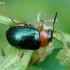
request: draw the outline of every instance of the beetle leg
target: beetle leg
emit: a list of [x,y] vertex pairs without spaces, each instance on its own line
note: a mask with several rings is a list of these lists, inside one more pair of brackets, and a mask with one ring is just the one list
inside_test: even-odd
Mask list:
[[15,22],[14,19],[13,19],[9,17],[14,24],[17,25],[23,24],[25,22],[22,20],[17,21],[19,22]]
[[16,24],[16,22],[10,17],[8,18],[10,18],[12,22]]
[[35,27],[31,24],[28,25],[25,21],[21,20],[19,20],[18,23],[20,24],[24,24],[24,27],[33,27],[31,28]]
[[29,27],[35,28],[34,27],[32,24],[29,24]]
[[29,25],[24,21],[20,19],[18,22],[16,22],[11,18],[9,17],[15,25],[25,24],[24,25],[24,27],[28,27]]
[[24,20],[23,25],[24,23],[24,27],[28,27],[28,25]]
[[26,22],[20,19],[18,22],[14,22],[18,25],[23,24],[27,23]]
[[16,22],[11,18],[9,17],[15,25],[25,24],[24,25],[24,27],[30,27],[34,28],[34,26],[30,24],[29,25],[24,21],[20,19],[18,22]]

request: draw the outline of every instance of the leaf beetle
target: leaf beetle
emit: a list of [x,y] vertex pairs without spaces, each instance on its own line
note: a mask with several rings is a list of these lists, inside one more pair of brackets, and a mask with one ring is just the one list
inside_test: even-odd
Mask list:
[[[53,25],[53,30],[48,29],[50,30],[43,30],[43,26],[44,22],[41,20],[42,25],[37,28],[36,29],[33,25],[29,24],[29,26],[27,23],[20,20],[20,22],[15,22],[12,18],[11,20],[16,24],[14,25],[18,25],[16,26],[10,27],[6,32],[6,37],[9,43],[14,47],[22,49],[35,50],[39,49],[40,47],[44,47],[48,45],[50,41],[52,41],[53,37],[53,33],[54,27]],[[53,24],[55,23],[57,15],[57,12],[56,12]],[[24,24],[24,26],[19,26],[20,24]]]

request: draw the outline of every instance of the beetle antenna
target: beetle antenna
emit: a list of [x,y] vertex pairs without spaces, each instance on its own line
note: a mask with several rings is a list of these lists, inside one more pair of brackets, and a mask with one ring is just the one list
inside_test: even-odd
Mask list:
[[62,44],[64,43],[54,37],[52,38],[54,39],[61,43]]
[[56,20],[57,14],[59,12],[56,12],[53,23],[53,32],[54,30],[54,25]]
[[[62,45],[63,43],[63,42],[59,40],[54,37],[52,38],[54,39],[61,43]],[[68,48],[70,48],[70,44],[67,43]]]

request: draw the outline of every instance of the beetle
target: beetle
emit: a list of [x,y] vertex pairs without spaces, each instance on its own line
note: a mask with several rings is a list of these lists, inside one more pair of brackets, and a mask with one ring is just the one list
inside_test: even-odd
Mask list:
[[[44,30],[43,27],[44,22],[41,20],[41,24],[43,24],[39,26],[38,29],[34,27],[34,26],[30,24],[28,25],[27,23],[20,20],[19,22],[15,22],[12,18],[11,20],[16,24],[14,25],[18,25],[16,26],[10,27],[6,32],[6,37],[9,43],[14,47],[22,49],[35,50],[39,49],[40,47],[44,47],[48,45],[51,40],[52,42],[53,36],[54,27],[53,30],[48,29],[50,30]],[[57,14],[57,12],[56,12],[53,24],[53,28],[54,26],[54,24],[56,20]],[[24,24],[24,26],[19,26],[19,24]]]

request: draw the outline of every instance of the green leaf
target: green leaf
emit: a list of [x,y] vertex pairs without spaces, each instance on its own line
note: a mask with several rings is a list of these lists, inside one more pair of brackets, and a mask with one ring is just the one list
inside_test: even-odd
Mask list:
[[[63,66],[64,65],[70,70],[70,47],[69,49],[70,46],[68,44],[67,46],[66,39],[64,37],[63,41],[63,45],[64,45],[62,49],[59,51],[57,56],[56,57],[60,62]],[[69,38],[68,37],[68,39],[69,39]]]
[[31,66],[26,69],[27,70],[43,70],[40,68],[35,66]]
[[41,62],[38,64],[34,66],[38,67],[43,70],[68,70],[64,65],[60,64],[60,62],[55,58],[57,54],[60,50],[61,49],[54,49],[52,53],[46,57],[46,59],[42,62]]
[[3,70],[23,70],[21,69],[25,70],[27,67],[30,59],[33,51],[31,50],[27,50],[17,49],[9,45],[9,46],[6,47],[1,49],[0,58],[0,69]]
[[[67,48],[67,45],[66,48],[64,48],[59,51],[58,54],[56,57],[60,62],[62,65],[65,65],[70,70],[70,49],[69,48]],[[66,48],[67,48],[67,49]]]

